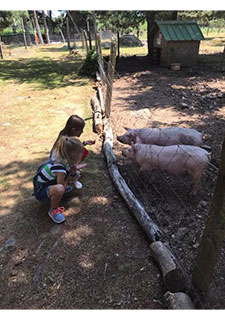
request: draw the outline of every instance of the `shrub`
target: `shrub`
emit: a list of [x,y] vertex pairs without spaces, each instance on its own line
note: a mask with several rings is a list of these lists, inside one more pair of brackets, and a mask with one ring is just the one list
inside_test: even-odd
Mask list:
[[96,71],[98,71],[98,55],[95,50],[90,50],[92,51],[89,51],[84,62],[81,67],[80,71],[79,72],[80,75],[86,75],[91,76],[95,75]]

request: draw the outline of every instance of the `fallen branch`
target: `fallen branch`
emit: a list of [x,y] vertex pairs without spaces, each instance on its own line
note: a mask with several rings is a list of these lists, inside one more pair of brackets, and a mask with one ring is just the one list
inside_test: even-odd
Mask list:
[[184,310],[189,309],[195,309],[194,305],[192,301],[188,295],[182,292],[170,293],[172,292],[166,292],[164,295],[169,307],[169,309],[180,309]]
[[97,97],[93,96],[95,97],[91,98],[91,104],[93,112],[94,127],[95,131],[99,134],[101,134],[103,130],[102,116],[102,112],[101,107],[97,98]]
[[152,254],[153,257],[156,261],[157,262],[162,273],[163,280],[164,284],[168,290],[174,292],[179,291],[181,291],[185,288],[186,284],[186,278],[183,270],[175,257],[171,252],[168,247],[167,247],[160,241],[156,241],[151,244],[150,247]]
[[159,239],[161,233],[158,227],[151,219],[141,204],[136,198],[127,185],[125,181],[120,174],[116,163],[117,161],[112,149],[113,142],[112,131],[109,127],[104,133],[105,140],[103,146],[103,151],[107,161],[108,171],[111,178],[115,186],[125,201],[127,205],[150,240],[152,242],[153,242]]

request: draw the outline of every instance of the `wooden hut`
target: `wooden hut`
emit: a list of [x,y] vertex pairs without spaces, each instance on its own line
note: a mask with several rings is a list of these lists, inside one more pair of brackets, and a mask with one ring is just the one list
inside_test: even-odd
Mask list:
[[162,66],[169,67],[171,64],[178,63],[182,66],[192,66],[196,65],[198,61],[198,57],[200,41],[205,39],[199,27],[196,22],[184,21],[180,21],[156,21],[151,31],[151,36],[154,40],[154,51],[153,58],[154,64]]

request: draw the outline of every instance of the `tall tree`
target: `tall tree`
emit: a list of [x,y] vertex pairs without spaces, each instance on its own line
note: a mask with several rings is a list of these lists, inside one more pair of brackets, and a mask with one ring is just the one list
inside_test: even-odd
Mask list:
[[221,155],[220,165],[217,177],[216,185],[212,199],[207,221],[202,239],[200,244],[198,253],[196,259],[192,277],[193,283],[199,290],[206,293],[213,279],[213,275],[215,268],[225,237],[225,136],[224,138]]
[[34,9],[33,14],[35,27],[37,31],[40,43],[43,44],[44,44],[44,43],[41,32],[38,20],[36,11]]
[[153,40],[154,42],[153,35],[151,32],[151,31],[153,27],[155,22],[155,18],[157,11],[146,11],[147,30],[147,41],[148,51],[148,55],[150,62],[153,62],[153,51],[154,45]]
[[9,26],[13,23],[13,16],[11,11],[0,11],[0,31]]
[[47,44],[50,44],[49,32],[46,19],[46,15],[43,9],[42,13],[43,17],[43,22],[45,31],[45,35]]

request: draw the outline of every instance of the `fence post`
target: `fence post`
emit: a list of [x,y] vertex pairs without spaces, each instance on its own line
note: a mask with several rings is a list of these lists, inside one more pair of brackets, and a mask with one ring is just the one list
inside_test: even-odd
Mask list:
[[89,50],[88,45],[87,34],[85,30],[83,30],[82,34],[83,32],[84,43],[86,51],[86,54],[88,54]]
[[89,41],[89,47],[91,51],[92,49],[92,44],[91,33],[90,28],[89,17],[87,20],[87,30]]
[[110,54],[108,66],[107,81],[106,99],[105,104],[105,114],[107,118],[109,118],[111,111],[111,106],[112,92],[114,73],[115,69],[116,55],[116,42],[112,37]]
[[4,59],[3,51],[2,47],[1,36],[0,37],[0,51],[1,59]]
[[100,36],[99,33],[96,33],[95,35],[96,39],[95,37],[96,45],[96,51],[98,55],[98,60],[100,76],[104,86],[105,80],[104,69],[104,65],[102,53],[101,46]]
[[213,275],[214,271],[225,236],[225,136],[222,147],[220,164],[216,182],[215,190],[214,191],[204,232],[201,241],[195,263],[192,275],[192,279],[193,283],[199,290],[206,293],[213,279]]
[[24,41],[25,49],[27,49],[27,43],[25,31],[24,26],[23,20],[21,17],[21,22],[23,35]]

